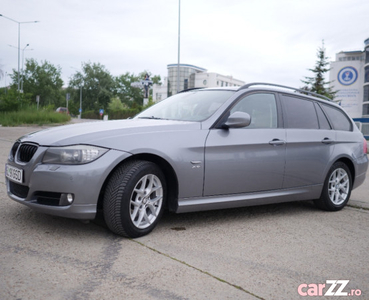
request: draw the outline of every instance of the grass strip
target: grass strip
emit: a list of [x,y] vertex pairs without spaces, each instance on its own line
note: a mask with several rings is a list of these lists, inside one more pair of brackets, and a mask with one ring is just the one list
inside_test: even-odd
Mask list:
[[21,111],[11,112],[0,112],[0,125],[5,126],[16,126],[28,124],[32,124],[41,125],[57,123],[65,123],[70,120],[70,116],[65,114],[58,113],[50,111],[42,111],[26,110]]

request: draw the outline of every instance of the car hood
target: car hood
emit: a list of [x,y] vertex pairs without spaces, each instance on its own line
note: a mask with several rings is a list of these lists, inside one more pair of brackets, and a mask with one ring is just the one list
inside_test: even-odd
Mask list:
[[55,127],[36,132],[31,133],[20,138],[20,142],[28,142],[35,143],[41,146],[62,146],[80,144],[86,144],[118,149],[125,150],[124,144],[134,139],[152,139],[154,134],[161,134],[176,133],[184,131],[200,130],[201,124],[197,122],[188,122],[165,120],[133,119],[129,120],[106,121],[104,122],[100,121],[68,125]]

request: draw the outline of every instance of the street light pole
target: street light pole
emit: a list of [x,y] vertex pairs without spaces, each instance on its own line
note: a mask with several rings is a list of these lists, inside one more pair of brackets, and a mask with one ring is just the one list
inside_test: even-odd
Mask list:
[[83,118],[82,117],[82,84],[80,87],[80,104],[79,115],[79,119]]
[[[27,45],[22,49],[22,76],[23,74],[24,60],[24,53],[25,49],[29,46],[29,44],[25,44]],[[31,50],[33,49],[28,49]]]
[[1,14],[0,13],[0,17],[2,17],[14,22],[18,24],[18,94],[19,96],[20,88],[20,25],[26,23],[37,23],[40,21],[32,21],[20,22],[13,19],[5,16]]
[[178,23],[178,56],[177,73],[177,93],[179,93],[179,88],[180,84],[179,79],[180,81],[180,73],[179,75],[180,67],[180,0],[179,1],[179,6]]
[[[28,46],[30,45],[28,43],[22,50],[22,73],[21,86],[21,90],[23,94],[23,90],[24,74],[24,52]],[[34,50],[32,49],[27,49],[28,50]]]
[[[26,49],[29,45],[28,43],[22,50],[22,68],[20,73],[22,74],[21,83],[20,91],[23,92],[23,85],[24,77],[23,79],[24,71],[24,51],[27,50],[35,50],[33,49]],[[9,44],[10,47],[18,49],[16,48],[19,48],[12,45]]]

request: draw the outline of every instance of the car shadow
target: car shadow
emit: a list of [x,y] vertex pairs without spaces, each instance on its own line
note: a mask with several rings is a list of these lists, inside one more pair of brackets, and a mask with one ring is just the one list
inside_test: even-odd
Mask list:
[[[189,225],[200,229],[211,222],[220,226],[225,223],[233,222],[234,220],[251,221],[257,219],[261,221],[265,218],[295,216],[308,213],[327,213],[316,208],[311,201],[294,202],[246,207],[196,212],[178,214],[167,211],[166,210],[158,224],[158,228],[165,227],[177,231],[184,231]],[[12,226],[27,227],[28,230],[33,230],[39,233],[67,236],[72,236],[77,234],[83,236],[89,235],[116,236],[108,228],[100,211],[94,220],[88,221],[84,221],[48,215],[36,212],[26,207],[20,207],[16,206],[7,213],[7,217],[13,222]],[[14,230],[22,230],[20,228]]]

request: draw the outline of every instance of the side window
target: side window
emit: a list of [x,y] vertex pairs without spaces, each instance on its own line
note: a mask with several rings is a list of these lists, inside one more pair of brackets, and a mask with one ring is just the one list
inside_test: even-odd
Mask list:
[[241,99],[230,111],[231,115],[234,112],[239,111],[248,113],[251,117],[251,124],[247,128],[278,128],[277,115],[277,108],[275,96],[274,94],[253,94],[249,95]]
[[323,109],[327,115],[332,125],[335,130],[350,131],[352,130],[352,124],[351,122],[346,115],[346,114],[339,109],[329,105],[322,104]]
[[288,128],[311,129],[319,129],[319,125],[316,111],[314,107],[314,103],[308,100],[305,100],[300,98],[283,95],[283,104],[285,113],[284,115],[285,123],[285,127]]
[[325,115],[320,106],[316,103],[315,105],[318,117],[320,129],[324,129],[329,130],[331,129],[331,127]]

